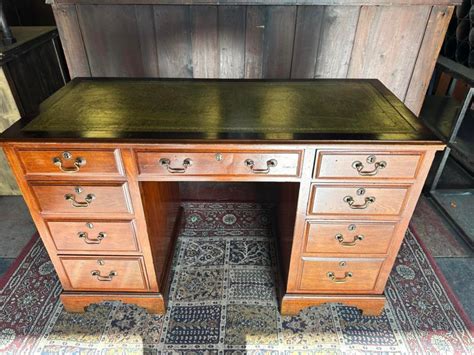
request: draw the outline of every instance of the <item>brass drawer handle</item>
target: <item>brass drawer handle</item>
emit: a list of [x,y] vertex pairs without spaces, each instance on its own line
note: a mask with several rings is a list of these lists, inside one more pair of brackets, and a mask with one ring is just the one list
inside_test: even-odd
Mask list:
[[350,196],[345,196],[343,199],[343,201],[347,203],[351,209],[366,209],[370,204],[374,203],[376,199],[372,196],[368,197],[365,198],[365,200],[364,204],[354,204],[354,198]]
[[361,176],[373,176],[377,175],[378,171],[385,168],[387,165],[386,161],[375,162],[376,158],[375,156],[369,156],[366,161],[370,164],[374,163],[374,169],[372,170],[364,171],[364,164],[360,161],[355,161],[352,163],[352,167],[357,170],[358,174]]
[[62,159],[69,160],[72,159],[72,154],[69,152],[63,152],[62,154],[62,158],[61,157],[54,157],[52,160],[54,165],[59,167],[59,168],[62,172],[69,173],[75,173],[79,171],[82,166],[86,165],[86,161],[85,159],[81,157],[77,157],[74,162],[72,167],[65,167],[64,168]]
[[257,169],[253,166],[255,166],[255,162],[254,161],[250,159],[246,159],[244,162],[245,166],[246,166],[255,174],[266,174],[270,173],[270,169],[277,166],[278,163],[276,159],[271,159],[266,162],[267,168],[265,169]]
[[70,201],[72,206],[76,208],[85,208],[89,207],[93,200],[96,198],[94,194],[89,194],[85,197],[85,201],[78,201],[76,200],[76,196],[73,194],[66,194],[65,196],[64,194],[65,200]]
[[116,271],[110,271],[108,275],[107,276],[103,276],[101,275],[99,270],[93,270],[92,272],[91,270],[91,275],[96,277],[98,281],[112,281],[113,277],[117,276],[118,275]]
[[163,158],[159,160],[159,164],[165,168],[166,168],[168,172],[173,173],[185,173],[188,167],[192,166],[192,160],[189,158],[184,159],[183,162],[183,167],[181,168],[174,168],[170,166],[171,163],[169,159],[165,158]]
[[341,278],[338,278],[336,277],[334,272],[329,272],[328,271],[327,276],[330,280],[331,281],[335,283],[344,283],[348,281],[348,279],[352,277],[353,276],[352,272],[345,272],[345,276]]
[[340,246],[349,247],[355,246],[357,241],[361,241],[365,238],[364,237],[363,235],[358,235],[354,236],[353,241],[351,242],[344,241],[344,238],[342,234],[336,234],[335,237],[337,241],[342,245]]
[[96,238],[89,238],[88,233],[86,232],[79,232],[78,235],[79,238],[84,239],[84,242],[87,244],[100,244],[103,239],[107,236],[107,234],[103,232],[100,232]]

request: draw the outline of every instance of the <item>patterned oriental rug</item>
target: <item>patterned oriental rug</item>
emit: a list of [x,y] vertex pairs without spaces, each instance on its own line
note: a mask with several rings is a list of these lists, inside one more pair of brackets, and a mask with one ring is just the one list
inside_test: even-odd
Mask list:
[[356,309],[339,305],[327,305],[307,309],[294,317],[280,317],[277,306],[277,270],[274,239],[271,234],[270,206],[251,203],[184,203],[184,216],[173,265],[173,275],[168,313],[163,316],[151,315],[136,306],[113,302],[90,306],[85,314],[72,314],[65,312],[58,299],[61,287],[44,247],[38,238],[32,240],[14,267],[2,280],[0,324],[0,353],[71,353],[90,354],[127,353],[233,354],[252,353],[267,354],[298,353],[303,354],[406,353],[427,354],[470,354],[474,353],[472,328],[441,276],[440,277],[414,235],[408,231],[387,286],[388,303],[381,317],[364,317]]

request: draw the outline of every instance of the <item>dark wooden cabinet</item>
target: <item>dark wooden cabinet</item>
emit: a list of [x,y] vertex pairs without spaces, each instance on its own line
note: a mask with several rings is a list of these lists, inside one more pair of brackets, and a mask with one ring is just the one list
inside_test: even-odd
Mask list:
[[[64,61],[57,31],[55,27],[12,27],[11,29],[17,42],[0,48],[0,132],[2,132],[21,117],[32,115],[36,113],[40,103],[64,85],[69,79],[68,71]],[[4,156],[0,153],[0,195],[18,194],[19,190],[5,160]]]

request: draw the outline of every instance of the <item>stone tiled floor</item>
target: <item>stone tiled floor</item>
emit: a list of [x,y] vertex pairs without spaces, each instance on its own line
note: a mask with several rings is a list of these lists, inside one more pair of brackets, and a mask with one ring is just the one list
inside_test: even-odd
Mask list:
[[29,241],[36,230],[28,210],[21,196],[0,196],[0,277],[4,273],[20,253],[23,248]]
[[[470,318],[474,319],[474,281],[474,254],[446,223],[442,219],[426,198],[422,197],[415,212],[412,223],[419,237],[434,256],[436,261]],[[0,196],[0,277],[4,273],[19,254],[36,230],[22,197],[16,196]]]

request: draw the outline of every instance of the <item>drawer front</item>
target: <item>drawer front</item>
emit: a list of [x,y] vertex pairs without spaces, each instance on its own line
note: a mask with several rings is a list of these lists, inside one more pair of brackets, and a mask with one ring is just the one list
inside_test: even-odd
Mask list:
[[72,214],[90,215],[94,216],[106,213],[131,213],[132,211],[127,187],[125,183],[110,184],[106,185],[102,184],[82,184],[78,185],[66,184],[56,184],[32,183],[30,185],[40,207],[41,213]]
[[20,159],[25,175],[39,175],[80,176],[124,176],[121,162],[119,150],[61,150],[55,149],[53,150],[18,150],[17,153]]
[[328,221],[307,221],[305,231],[305,253],[332,253],[355,254],[383,254],[387,253],[393,235],[395,230],[396,223],[376,223]]
[[354,292],[361,291],[369,291],[373,290],[381,268],[383,263],[384,259],[329,259],[303,258],[302,263],[301,279],[299,288],[304,291],[309,291],[335,293],[339,291],[350,291]]
[[159,176],[186,175],[197,176],[225,175],[232,176],[245,176],[254,175],[263,176],[267,175],[272,176],[290,176],[295,177],[300,175],[301,155],[301,151],[279,152],[270,151],[266,152],[213,152],[205,151],[199,152],[193,151],[192,153],[177,151],[138,151],[136,154],[140,176],[154,175]]
[[60,257],[61,261],[70,284],[72,290],[99,290],[103,291],[108,290],[119,291],[144,291],[148,289],[145,272],[144,273],[143,260],[140,258],[135,258],[91,257]]
[[108,252],[138,252],[139,248],[136,236],[135,227],[132,221],[113,222],[93,221],[84,222],[72,221],[48,221],[47,224],[58,253],[67,252],[74,252],[78,253],[87,252],[101,253]]
[[409,192],[409,185],[399,186],[376,186],[340,185],[325,185],[313,184],[312,188],[308,214],[313,215],[370,215],[393,216],[399,215],[402,211]]
[[243,175],[266,175],[283,176],[296,177],[300,175],[301,155],[299,152],[286,152],[288,153],[274,152],[263,153],[257,152],[250,152],[246,153],[242,152],[234,153],[234,159],[232,167],[232,174]]
[[387,178],[412,179],[416,177],[421,160],[422,154],[417,152],[413,153],[395,152],[391,153],[385,152],[349,152],[327,151],[319,151],[317,155],[314,176],[316,178],[361,178],[368,179]]
[[185,152],[177,151],[173,152],[167,151],[138,151],[136,154],[139,172],[140,175],[156,175],[160,176],[179,175],[222,175],[227,173],[229,165],[232,163],[232,154],[222,154],[222,157],[216,157],[218,153],[206,152]]

